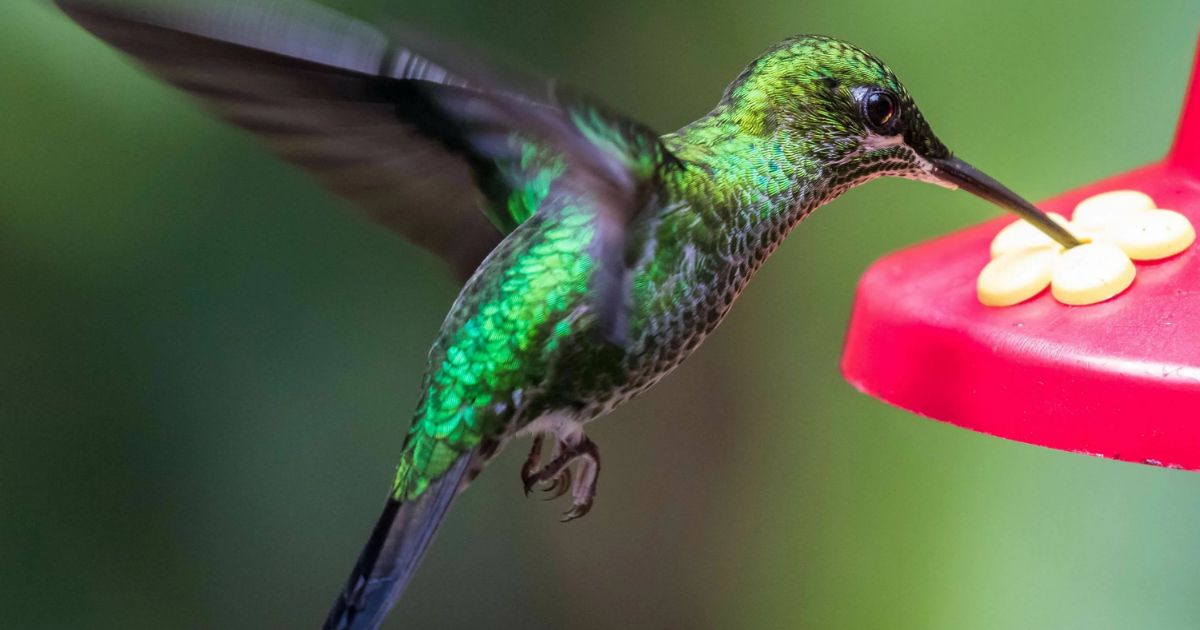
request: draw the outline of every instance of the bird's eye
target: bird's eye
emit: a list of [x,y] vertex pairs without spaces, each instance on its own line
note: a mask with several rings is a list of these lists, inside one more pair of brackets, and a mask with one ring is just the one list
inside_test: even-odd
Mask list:
[[886,132],[898,118],[899,110],[899,105],[895,97],[889,93],[880,91],[869,93],[862,102],[863,115],[870,126],[877,132]]

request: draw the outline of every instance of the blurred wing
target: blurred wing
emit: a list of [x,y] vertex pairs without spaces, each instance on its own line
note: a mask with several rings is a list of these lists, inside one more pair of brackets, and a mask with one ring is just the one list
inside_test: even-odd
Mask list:
[[150,71],[194,96],[222,118],[257,135],[275,154],[315,175],[329,189],[355,202],[373,219],[447,260],[465,278],[503,236],[496,224],[511,230],[513,221],[489,221],[481,215],[471,159],[397,115],[396,99],[406,94],[396,86],[404,81],[464,86],[466,82],[411,51],[396,46],[378,29],[307,1],[252,0],[233,4],[226,2],[133,2],[126,0],[56,0],[59,6],[86,29],[141,62]]
[[597,264],[592,275],[593,302],[601,336],[609,342],[622,347],[627,340],[629,311],[632,299],[632,270],[637,262],[648,254],[655,242],[631,238],[639,232],[645,240],[650,230],[631,231],[635,223],[652,219],[658,215],[649,211],[663,206],[670,201],[663,198],[663,179],[671,172],[683,168],[681,163],[662,143],[657,133],[632,120],[612,113],[578,95],[559,93],[556,98],[576,137],[580,137],[583,146],[567,154],[573,157],[585,152],[587,158],[569,161],[564,177],[565,185],[589,191],[597,217],[591,250]]
[[224,119],[257,135],[274,153],[314,174],[324,185],[365,209],[371,218],[446,259],[465,278],[504,236],[537,211],[551,184],[585,194],[598,217],[592,250],[599,263],[594,276],[605,337],[621,342],[628,295],[626,272],[636,255],[625,240],[626,228],[655,199],[662,170],[677,163],[650,129],[600,108],[583,97],[551,91],[541,100],[516,93],[482,73],[455,74],[391,40],[379,29],[305,0],[248,0],[205,4],[195,0],[150,3],[127,0],[55,0],[62,9],[88,30],[143,63],[150,71],[191,94]]

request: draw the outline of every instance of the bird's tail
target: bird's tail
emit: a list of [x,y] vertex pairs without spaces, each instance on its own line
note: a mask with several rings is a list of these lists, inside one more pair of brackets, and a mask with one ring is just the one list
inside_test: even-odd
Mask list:
[[379,626],[410,580],[454,498],[467,476],[474,453],[468,452],[460,455],[449,470],[431,483],[418,498],[403,502],[390,497],[344,588],[325,621],[324,630],[374,630]]

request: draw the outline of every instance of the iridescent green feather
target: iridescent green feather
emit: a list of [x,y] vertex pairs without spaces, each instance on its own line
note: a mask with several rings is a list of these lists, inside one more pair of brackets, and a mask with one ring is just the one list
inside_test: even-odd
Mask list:
[[473,312],[459,322],[452,315],[430,354],[430,374],[412,426],[397,475],[395,495],[404,501],[420,495],[430,479],[441,475],[459,455],[478,446],[483,439],[502,433],[514,409],[513,393],[544,376],[558,339],[571,334],[571,325],[564,319],[586,296],[593,260],[587,250],[592,237],[592,213],[567,204],[554,219],[518,228],[517,234],[528,238],[507,240],[489,260],[499,263],[471,280]]
[[[567,342],[595,323],[595,308],[583,308],[594,295],[597,261],[595,238],[603,217],[602,194],[574,180],[583,175],[569,170],[566,157],[550,146],[515,135],[509,138],[521,157],[519,161],[497,166],[514,185],[502,210],[521,223],[489,257],[464,288],[431,351],[423,396],[412,423],[397,473],[394,491],[396,498],[407,501],[418,496],[461,455],[504,432],[516,412],[527,411],[530,400],[550,395],[535,388],[548,379]],[[659,169],[671,164],[657,138],[646,139],[639,131],[615,125],[594,107],[578,106],[570,111],[570,122],[600,152],[639,182],[655,182]],[[601,346],[603,342],[589,338],[586,343]],[[518,409],[524,396],[526,410]],[[610,361],[609,370],[618,366]]]
[[[570,168],[552,146],[527,141],[520,147],[519,178],[502,209],[520,223],[470,280],[451,311],[432,350],[424,394],[410,430],[396,478],[395,497],[404,500],[415,498],[459,457],[487,440],[500,439],[539,415],[569,406],[585,419],[639,392],[680,362],[722,318],[752,273],[802,216],[878,166],[846,157],[839,176],[830,177],[830,157],[846,151],[837,132],[856,123],[803,105],[814,101],[813,90],[850,90],[854,83],[900,87],[894,76],[874,58],[842,42],[818,37],[797,37],[775,47],[744,72],[709,115],[659,140],[632,123],[588,106],[569,110],[569,119],[582,136],[639,180],[652,182],[653,205],[632,227],[627,240],[635,245],[631,260],[630,347],[616,353],[587,333],[595,325],[586,308],[597,263],[592,250],[599,202],[585,190],[561,185],[570,178]],[[814,124],[817,116],[829,134],[794,134],[794,126]],[[822,81],[821,77],[840,77],[841,83]]]

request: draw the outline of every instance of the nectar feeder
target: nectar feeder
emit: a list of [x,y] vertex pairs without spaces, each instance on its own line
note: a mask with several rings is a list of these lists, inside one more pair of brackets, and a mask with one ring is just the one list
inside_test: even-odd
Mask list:
[[[976,297],[976,277],[989,259],[989,242],[1013,217],[1007,216],[888,255],[870,266],[859,283],[841,365],[845,378],[860,391],[917,414],[995,436],[1046,447],[1112,459],[1200,471],[1200,255],[1194,247],[1166,260],[1140,264],[1131,289],[1103,303],[1079,307],[1063,305],[1045,292],[1024,303],[1002,308],[985,307]],[[1108,190],[1133,189],[1148,193],[1160,207],[1176,210],[1200,227],[1200,52],[1198,48],[1185,106],[1172,147],[1164,160],[1063,194],[1038,205],[1042,210],[1068,215],[1079,201]]]

